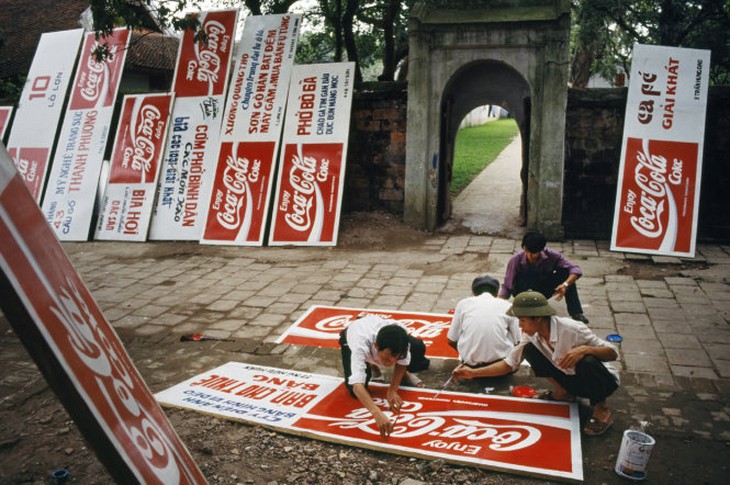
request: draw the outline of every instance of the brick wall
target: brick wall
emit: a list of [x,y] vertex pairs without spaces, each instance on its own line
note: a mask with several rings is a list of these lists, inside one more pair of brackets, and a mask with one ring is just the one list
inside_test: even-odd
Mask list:
[[[566,146],[563,211],[563,222],[567,238],[610,239],[620,157],[627,88],[569,90],[566,121]],[[402,216],[404,195],[407,94],[405,83],[369,83],[360,87],[354,96],[344,193],[344,211],[383,211]],[[710,87],[709,93],[704,152],[698,235],[700,241],[730,242],[730,204],[725,197],[730,178],[730,86]]]
[[[563,216],[566,238],[610,239],[620,159],[625,106],[628,90],[624,88],[609,89],[569,90],[566,123],[566,145]],[[698,241],[730,241],[730,205],[725,197],[725,192],[730,185],[730,98],[730,85],[709,88],[699,212]]]
[[404,202],[406,124],[407,102],[406,83],[393,82],[391,83],[366,83],[360,86],[353,99],[353,103],[344,192],[344,211],[382,211],[402,215]]

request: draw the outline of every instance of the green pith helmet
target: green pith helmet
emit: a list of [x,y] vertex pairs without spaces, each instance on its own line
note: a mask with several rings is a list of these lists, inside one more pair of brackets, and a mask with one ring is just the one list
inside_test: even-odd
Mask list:
[[549,305],[547,300],[543,294],[529,290],[519,294],[514,298],[512,306],[507,312],[508,315],[519,317],[528,317],[551,316],[556,314],[556,311]]

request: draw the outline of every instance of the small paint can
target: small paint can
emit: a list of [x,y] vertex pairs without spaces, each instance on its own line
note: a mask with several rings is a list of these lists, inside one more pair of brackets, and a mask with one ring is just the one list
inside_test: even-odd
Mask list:
[[511,390],[513,396],[517,397],[530,398],[535,397],[536,393],[535,389],[530,386],[526,385],[522,385],[520,386],[514,386]]
[[619,475],[626,478],[637,481],[644,480],[647,474],[646,469],[653,448],[655,444],[655,439],[646,433],[634,430],[625,430],[615,467],[615,472]]

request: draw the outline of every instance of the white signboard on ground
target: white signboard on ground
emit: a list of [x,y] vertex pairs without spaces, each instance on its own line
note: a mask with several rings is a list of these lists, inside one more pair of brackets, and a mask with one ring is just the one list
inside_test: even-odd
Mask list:
[[710,65],[710,51],[635,44],[633,54],[627,103],[611,245],[611,250],[673,256],[694,257],[698,217],[705,121]]
[[218,152],[221,121],[223,117],[223,104],[228,82],[231,56],[234,45],[236,22],[238,10],[207,11],[200,14],[200,30],[207,35],[207,44],[196,43],[193,31],[186,30],[180,45],[174,83],[175,102],[171,119],[171,128],[166,143],[149,234],[150,240],[199,240],[202,234]]
[[238,46],[231,88],[229,92],[221,134],[221,141],[216,171],[201,243],[262,246],[268,212],[289,84],[294,59],[301,15],[267,15],[246,17],[241,41]]
[[441,459],[452,463],[551,478],[582,480],[583,476],[578,406],[574,403],[453,392],[401,387],[399,392],[404,404],[397,415],[387,405],[387,385],[370,383],[369,389],[376,405],[395,422],[393,432],[386,440],[381,437],[371,413],[347,392],[342,378],[234,362],[229,363],[200,374],[155,395],[160,403],[239,421],[266,426],[283,432],[385,452],[430,459]]
[[42,34],[21,95],[7,147],[22,177],[28,186],[36,201],[40,201],[58,126],[83,34],[83,28]]
[[[125,28],[118,28],[109,36],[97,41],[93,32],[86,34],[81,56],[72,87],[71,96],[53,160],[47,188],[43,197],[42,209],[48,222],[61,241],[84,241],[88,239],[105,149],[110,130],[115,101],[127,53],[131,31]],[[110,59],[98,63],[92,52],[99,43],[108,45],[112,55]]]

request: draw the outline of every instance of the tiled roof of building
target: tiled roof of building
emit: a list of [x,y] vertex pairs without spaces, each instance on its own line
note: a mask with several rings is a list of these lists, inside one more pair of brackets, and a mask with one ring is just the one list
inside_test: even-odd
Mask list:
[[2,41],[0,48],[0,78],[27,74],[29,69],[42,33],[79,28],[81,27],[79,21],[81,13],[88,8],[90,0],[3,0],[0,10],[0,37]]
[[[89,7],[89,0],[3,0],[0,14],[0,79],[16,76],[25,76],[28,72],[42,33],[80,28],[80,15]],[[179,41],[177,37],[167,36],[146,30],[133,33],[125,69],[144,72],[165,71],[173,71],[176,59]]]
[[127,68],[132,68],[139,71],[173,71],[175,66],[180,39],[176,37],[163,35],[159,33],[147,31],[134,31],[131,38],[129,51],[127,57],[126,64]]

